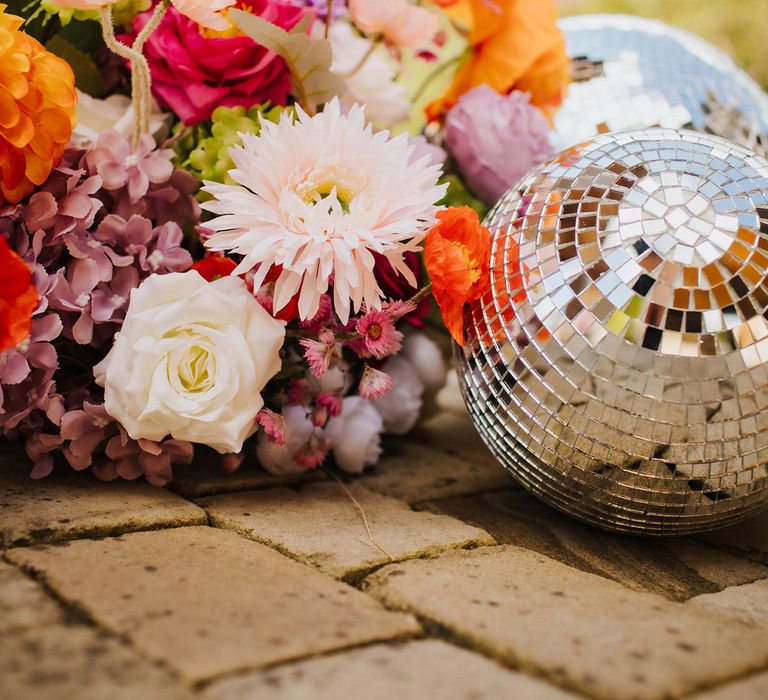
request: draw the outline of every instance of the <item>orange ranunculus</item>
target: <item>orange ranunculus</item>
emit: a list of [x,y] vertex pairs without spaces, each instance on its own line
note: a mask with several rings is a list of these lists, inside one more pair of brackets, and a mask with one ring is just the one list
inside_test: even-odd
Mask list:
[[58,165],[75,123],[75,110],[76,94],[72,69],[65,61],[47,51],[38,41],[18,29],[25,20],[5,12],[5,5],[0,4],[0,205],[6,202],[16,203],[45,181],[53,168]]
[[31,280],[31,273],[25,262],[10,248],[5,238],[0,235],[0,303],[0,352],[15,346],[29,336],[31,327],[31,317],[40,299]]
[[437,119],[471,88],[486,84],[505,95],[514,89],[531,93],[531,103],[543,110],[549,116],[562,103],[571,74],[571,62],[566,54],[563,34],[557,27],[558,12],[556,0],[437,0],[456,24],[467,28],[469,44],[473,52],[471,57],[459,71],[447,93],[427,107],[428,119]]
[[445,325],[458,344],[464,344],[463,318],[464,305],[479,298],[489,288],[491,234],[480,222],[476,212],[467,206],[444,210],[437,214],[438,222],[427,234],[424,248],[425,264],[432,283],[433,294],[441,310]]

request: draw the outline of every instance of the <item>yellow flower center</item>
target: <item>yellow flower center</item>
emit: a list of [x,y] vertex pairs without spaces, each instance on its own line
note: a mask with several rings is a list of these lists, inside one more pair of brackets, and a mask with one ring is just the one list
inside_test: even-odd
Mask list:
[[382,334],[382,329],[380,325],[374,324],[369,327],[368,332],[368,336],[374,340],[376,340],[380,338]]
[[182,326],[175,328],[164,334],[163,338],[172,338],[182,341],[166,354],[166,368],[169,384],[179,392],[184,393],[200,394],[212,388],[216,384],[217,370],[217,361],[214,345],[208,337],[197,329]]
[[[198,26],[199,33],[206,38],[232,38],[244,35],[238,27],[230,18],[228,10],[226,9],[219,13],[228,19],[232,25],[228,28],[223,30],[217,30],[202,26]],[[254,8],[252,4],[244,0],[240,0],[233,5],[233,8],[239,9],[250,14],[259,15],[259,11]]]
[[351,192],[337,183],[329,182],[326,182],[312,186],[304,192],[304,201],[308,204],[318,205],[322,203],[333,194],[341,206],[342,210],[345,214],[349,213],[349,205],[353,196]]
[[177,369],[179,380],[184,389],[191,393],[199,393],[207,390],[214,384],[214,378],[211,373],[212,358],[209,349],[199,346],[190,346]]
[[460,252],[465,262],[468,274],[469,274],[471,284],[473,284],[479,280],[482,275],[482,272],[479,263],[473,257],[469,249],[466,245],[457,242],[453,243]]

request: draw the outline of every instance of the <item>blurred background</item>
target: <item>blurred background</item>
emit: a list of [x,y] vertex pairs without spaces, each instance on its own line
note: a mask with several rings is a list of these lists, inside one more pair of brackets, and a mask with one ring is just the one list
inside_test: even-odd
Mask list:
[[559,0],[563,15],[606,12],[631,14],[658,19],[691,31],[701,36],[724,49],[764,87],[768,90],[768,0]]

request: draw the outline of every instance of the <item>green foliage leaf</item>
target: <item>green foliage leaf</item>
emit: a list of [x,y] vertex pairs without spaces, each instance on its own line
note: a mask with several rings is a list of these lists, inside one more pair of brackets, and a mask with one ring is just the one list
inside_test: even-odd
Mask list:
[[26,17],[30,15],[29,11],[25,13],[24,10],[30,3],[24,0],[4,0],[2,4],[6,5],[6,14],[12,14],[23,17]]
[[73,19],[65,26],[60,30],[59,35],[74,47],[87,54],[92,54],[105,46],[100,25],[98,21]]
[[25,22],[21,30],[44,44],[60,30],[61,24],[58,17],[49,17],[42,11],[39,0],[2,0],[2,4],[6,5],[6,14],[12,14],[24,18]]
[[241,30],[255,41],[284,59],[291,73],[293,92],[303,106],[308,109],[327,102],[346,91],[345,83],[339,76],[331,72],[332,49],[329,41],[324,39],[313,39],[306,34],[310,18],[306,16],[289,32],[257,16],[240,10],[231,9],[229,15]]
[[68,42],[60,34],[47,41],[46,49],[65,60],[72,68],[75,75],[75,84],[78,89],[94,97],[103,97],[105,93],[105,87],[99,71],[92,59],[85,53]]
[[457,175],[451,174],[441,178],[440,183],[448,183],[449,187],[444,198],[439,204],[445,206],[455,207],[468,206],[476,211],[482,221],[489,211],[489,206],[477,197],[468,189],[463,181]]

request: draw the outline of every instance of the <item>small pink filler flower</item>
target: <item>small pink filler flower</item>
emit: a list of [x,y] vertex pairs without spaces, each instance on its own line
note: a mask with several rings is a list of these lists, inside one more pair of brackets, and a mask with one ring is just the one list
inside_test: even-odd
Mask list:
[[397,301],[380,310],[376,309],[370,310],[357,321],[355,329],[362,337],[349,343],[350,348],[360,356],[368,358],[373,357],[380,359],[398,353],[402,347],[403,335],[394,325],[398,319],[414,310],[415,306],[406,302]]
[[313,374],[317,377],[323,377],[328,370],[334,358],[341,356],[336,344],[336,339],[334,333],[328,328],[321,330],[317,340],[307,339],[299,340],[305,351],[305,357]]
[[389,392],[393,384],[391,376],[379,370],[373,368],[366,364],[360,381],[358,390],[361,397],[365,400],[371,400],[383,396]]

